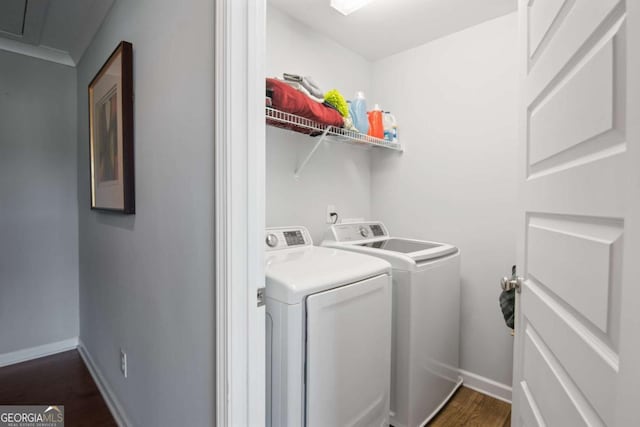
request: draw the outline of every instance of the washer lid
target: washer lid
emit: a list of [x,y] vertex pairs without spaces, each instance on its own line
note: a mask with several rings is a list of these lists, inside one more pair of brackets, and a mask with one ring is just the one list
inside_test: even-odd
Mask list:
[[445,245],[439,243],[424,241],[420,241],[398,238],[388,238],[390,239],[379,240],[366,243],[361,243],[358,245],[362,246],[408,254],[418,252],[430,250],[443,247]]
[[446,256],[457,252],[457,248],[449,244],[411,239],[401,238],[392,238],[370,242],[351,243],[377,252],[376,255],[394,253],[408,257],[417,262],[422,262]]
[[391,263],[394,269],[414,270],[425,263],[431,262],[444,257],[458,253],[458,249],[452,245],[444,243],[406,238],[391,237],[383,223],[374,221],[339,224],[330,226],[321,246],[340,248],[383,258]]
[[288,304],[298,304],[308,295],[359,281],[382,274],[390,274],[391,266],[388,262],[376,257],[330,248],[309,246],[295,250],[277,251],[267,254],[265,271],[266,275],[266,296]]

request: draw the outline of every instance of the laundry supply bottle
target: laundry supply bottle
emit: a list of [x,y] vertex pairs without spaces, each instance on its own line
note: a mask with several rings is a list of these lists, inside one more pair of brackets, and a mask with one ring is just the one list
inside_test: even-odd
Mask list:
[[375,103],[373,110],[368,112],[369,126],[369,130],[368,135],[377,138],[384,139],[383,113],[379,105]]
[[384,139],[391,142],[398,143],[398,134],[397,132],[398,128],[396,119],[394,115],[389,112],[384,112],[383,118],[384,134]]
[[366,100],[363,92],[359,91],[356,95],[355,99],[349,104],[350,110],[350,114],[352,118],[354,126],[362,133],[367,134],[369,130],[369,122],[367,117],[367,113]]

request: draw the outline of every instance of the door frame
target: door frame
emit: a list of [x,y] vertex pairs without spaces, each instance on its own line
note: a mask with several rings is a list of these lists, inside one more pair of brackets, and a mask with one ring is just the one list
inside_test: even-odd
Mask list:
[[[256,307],[256,290],[264,285],[264,257],[262,243],[265,224],[265,142],[263,98],[266,56],[265,40],[266,0],[215,0],[214,109],[215,178],[214,213],[215,286],[216,426],[261,426],[265,424],[265,380],[264,307]],[[632,338],[640,324],[639,316],[631,316],[640,297],[640,289],[629,287],[627,298],[623,299],[621,340],[626,340],[620,351],[621,360],[638,360],[640,344]],[[640,381],[640,365],[623,363],[626,381],[618,391],[618,420],[625,420],[635,406],[632,390],[636,390]],[[628,40],[639,32],[640,6],[627,1],[629,21],[633,23]],[[640,64],[631,43],[628,50],[628,60],[637,69]],[[629,124],[629,139],[636,141],[640,131],[640,125]],[[640,111],[640,101],[628,98],[628,111]],[[640,271],[640,264],[625,269],[625,280]],[[640,188],[640,172],[629,178],[629,186]],[[629,232],[640,232],[640,219],[629,224]],[[635,202],[631,208],[635,219],[640,217],[640,202]],[[632,94],[639,91],[634,80],[628,89]],[[636,144],[631,144],[635,159],[640,158]]]
[[214,104],[214,180],[215,323],[216,424],[220,426],[261,426],[265,424],[265,309],[257,305],[257,289],[264,287],[264,254],[262,241],[265,225],[265,160],[264,85],[266,54],[265,38],[266,0],[215,0]]

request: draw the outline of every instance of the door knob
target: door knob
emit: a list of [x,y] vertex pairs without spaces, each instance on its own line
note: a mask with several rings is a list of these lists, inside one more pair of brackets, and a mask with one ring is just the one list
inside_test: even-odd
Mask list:
[[519,277],[511,277],[513,278],[503,277],[501,280],[501,286],[504,291],[509,291],[513,289],[517,289],[516,290],[519,294],[521,291],[522,284],[524,280],[523,278],[518,276]]
[[517,276],[516,272],[516,268],[515,264],[512,268],[512,275],[510,278],[505,276],[501,280],[500,284],[503,291],[509,291],[515,288],[518,293],[521,293],[521,288],[524,281],[524,277]]

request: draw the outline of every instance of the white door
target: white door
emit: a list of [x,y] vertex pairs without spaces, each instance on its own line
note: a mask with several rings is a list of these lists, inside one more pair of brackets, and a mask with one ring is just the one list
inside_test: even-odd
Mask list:
[[363,281],[309,296],[306,302],[306,425],[310,427],[344,426],[381,427],[389,424],[389,399],[391,355],[391,280],[389,275],[382,275]]
[[518,12],[522,55],[520,122],[522,233],[519,242],[519,264],[524,281],[518,298],[514,368],[512,424],[516,426],[622,426],[640,425],[640,412],[632,406],[640,404],[640,392],[638,379],[640,323],[639,267],[640,263],[640,189],[638,175],[640,168],[639,90],[640,1],[631,0],[520,0]]

